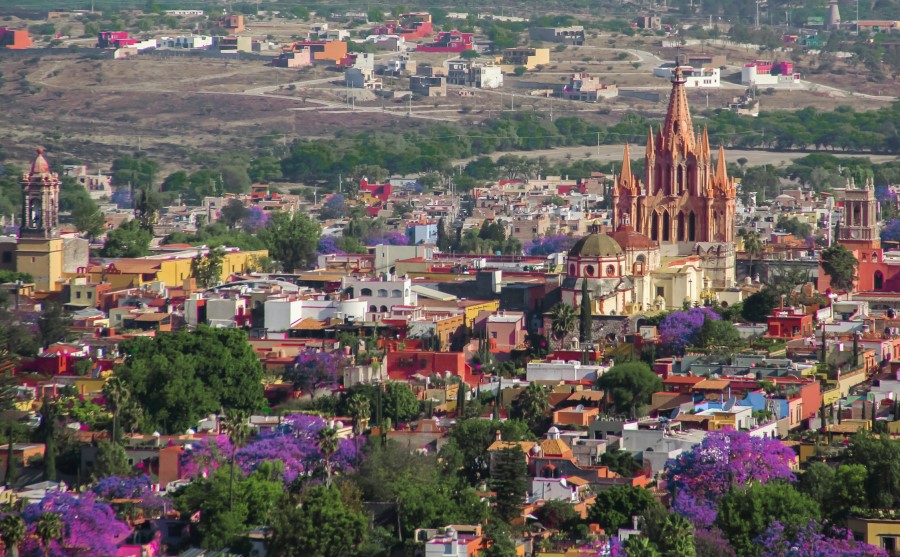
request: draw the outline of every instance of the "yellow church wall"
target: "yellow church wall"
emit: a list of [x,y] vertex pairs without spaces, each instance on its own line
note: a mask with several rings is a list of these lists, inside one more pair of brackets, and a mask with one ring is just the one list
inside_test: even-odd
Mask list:
[[36,290],[45,291],[57,290],[59,286],[58,281],[62,278],[63,260],[63,239],[43,239],[19,238],[16,249],[16,268],[17,272],[30,274],[34,279]]

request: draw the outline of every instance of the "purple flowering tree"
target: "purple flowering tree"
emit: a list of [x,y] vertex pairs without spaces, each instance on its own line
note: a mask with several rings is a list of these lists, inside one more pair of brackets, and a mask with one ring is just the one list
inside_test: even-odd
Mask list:
[[408,238],[405,234],[395,231],[373,231],[368,237],[366,241],[367,246],[387,245],[396,246],[403,246],[408,245]]
[[296,357],[292,365],[287,368],[284,374],[284,379],[293,383],[295,387],[303,390],[304,394],[308,393],[314,398],[317,390],[328,387],[336,387],[342,380],[342,372],[347,362],[344,356],[337,352],[324,352],[308,349]]
[[697,557],[735,557],[736,553],[727,540],[721,530],[717,528],[708,529],[702,528],[694,530],[694,543]]
[[[272,430],[262,432],[236,452],[235,460],[239,469],[247,476],[264,462],[278,460],[283,463],[283,481],[289,485],[299,476],[311,474],[325,462],[318,445],[319,431],[328,426],[320,416],[297,414],[284,417],[281,425]],[[209,475],[220,466],[226,465],[231,454],[230,442],[226,436],[209,436],[208,442],[195,443],[189,451],[185,451],[182,462],[182,469],[187,477]],[[351,469],[358,459],[360,448],[356,440],[342,439],[338,443],[337,451],[330,456],[332,471],[339,472]]]
[[527,255],[536,256],[541,256],[550,255],[556,253],[567,252],[572,248],[579,238],[573,236],[562,234],[549,236],[541,236],[534,240],[525,243],[524,250]]
[[900,219],[893,219],[884,226],[881,232],[881,239],[884,241],[900,241]]
[[227,435],[210,435],[191,444],[190,448],[185,450],[181,456],[181,472],[183,476],[188,478],[207,477],[227,461],[232,453],[233,447],[231,440]]
[[247,211],[243,221],[243,227],[246,232],[251,233],[255,233],[265,227],[268,221],[268,214],[261,208],[257,206],[251,206]]
[[791,537],[781,522],[775,520],[764,533],[754,541],[761,549],[760,557],[888,557],[885,551],[875,546],[860,542],[856,542],[848,531],[841,529],[835,529],[830,537],[825,535],[821,532],[821,527],[814,522],[810,522],[800,528]]
[[659,325],[659,334],[662,345],[670,349],[672,353],[682,354],[685,348],[695,342],[702,326],[707,319],[719,320],[720,316],[708,307],[698,307],[683,311],[675,311],[664,316]]
[[114,476],[103,478],[96,484],[92,490],[97,497],[104,500],[119,499],[131,499],[140,498],[143,494],[152,489],[152,480],[147,474],[133,477],[118,477]]
[[317,248],[317,252],[321,255],[340,254],[344,254],[345,252],[339,248],[337,239],[333,236],[323,236],[319,241]]
[[727,428],[720,431],[709,432],[704,440],[690,451],[669,462],[666,467],[666,476],[675,494],[673,505],[674,510],[689,519],[697,528],[710,528],[716,517],[718,501],[733,487],[743,487],[752,482],[766,483],[773,480],[782,480],[793,482],[795,478],[790,466],[796,457],[794,452],[776,439],[752,437],[746,433]]
[[96,501],[94,494],[90,492],[76,496],[69,493],[51,492],[39,503],[30,505],[21,513],[27,527],[27,533],[22,554],[25,557],[37,557],[43,554],[40,544],[35,533],[36,524],[42,514],[50,512],[59,514],[63,523],[62,538],[51,542],[49,549],[50,557],[66,557],[74,555],[116,555],[116,547],[123,542],[132,531],[126,524],[116,519],[113,510],[108,504]]
[[[254,470],[263,462],[273,460],[281,460],[284,465],[283,481],[287,484],[292,483],[298,476],[310,474],[325,462],[318,444],[319,431],[328,426],[322,417],[298,414],[286,417],[281,426],[271,431],[262,433],[252,442],[237,452],[236,459],[238,465],[243,472],[248,474]],[[333,471],[338,472],[350,469],[357,459],[359,448],[356,441],[348,439],[339,439],[337,450],[329,459]]]
[[334,194],[323,204],[319,214],[322,219],[331,219],[342,218],[346,212],[346,205],[345,196],[342,194]]

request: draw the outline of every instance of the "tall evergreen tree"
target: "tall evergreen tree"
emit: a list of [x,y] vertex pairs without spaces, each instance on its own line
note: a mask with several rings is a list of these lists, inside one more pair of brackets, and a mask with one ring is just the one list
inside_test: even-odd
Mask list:
[[527,486],[526,476],[527,472],[525,455],[517,445],[500,451],[495,456],[495,465],[492,472],[491,487],[496,494],[495,509],[499,518],[508,524],[522,513],[519,506],[523,504]]
[[451,242],[449,237],[447,233],[445,220],[442,216],[438,221],[437,240],[437,245],[440,250],[444,252],[450,251],[451,247]]
[[582,344],[590,344],[592,340],[592,334],[591,330],[592,322],[592,318],[591,299],[587,284],[587,280],[583,278],[582,283],[580,309],[580,337],[579,339]]

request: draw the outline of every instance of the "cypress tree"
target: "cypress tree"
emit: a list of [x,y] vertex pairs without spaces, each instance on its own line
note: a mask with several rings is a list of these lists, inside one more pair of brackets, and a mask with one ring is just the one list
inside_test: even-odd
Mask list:
[[592,321],[591,301],[586,279],[582,279],[581,299],[580,308],[581,312],[580,317],[580,341],[583,345],[590,344],[592,337],[591,329]]

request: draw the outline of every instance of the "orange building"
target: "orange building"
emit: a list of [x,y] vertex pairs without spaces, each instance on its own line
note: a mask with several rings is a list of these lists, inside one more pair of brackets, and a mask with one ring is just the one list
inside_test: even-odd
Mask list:
[[312,55],[313,62],[332,62],[336,64],[346,57],[348,53],[348,46],[346,42],[342,41],[326,41],[299,41],[294,43],[289,47],[285,47],[287,51],[297,51],[304,48],[308,48]]
[[32,46],[32,41],[27,30],[15,30],[8,28],[0,27],[0,46],[10,49],[25,49]]

